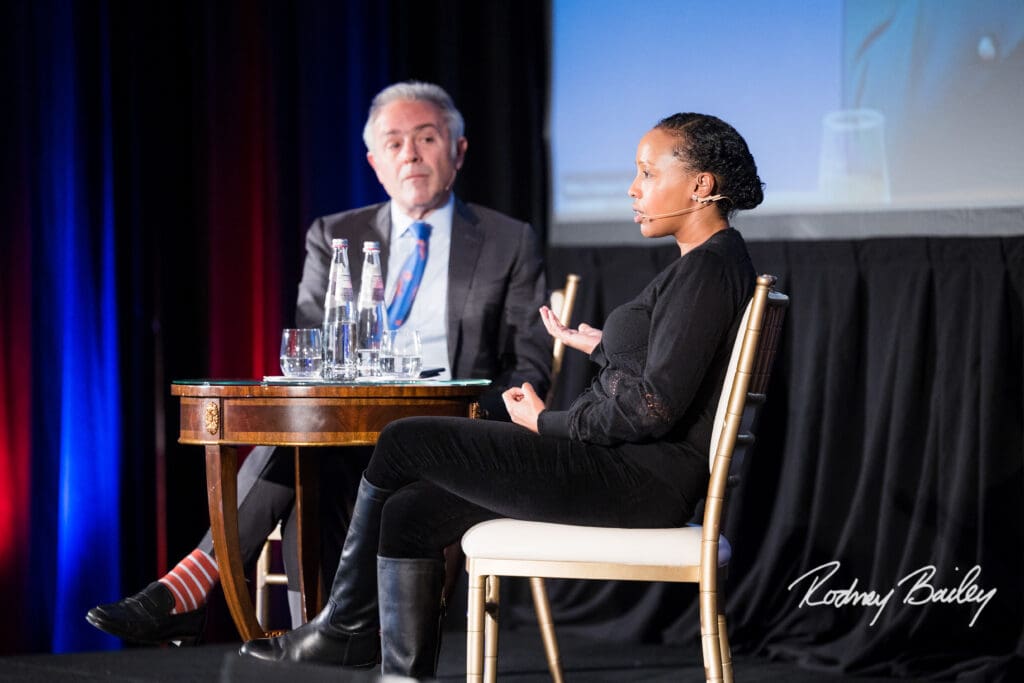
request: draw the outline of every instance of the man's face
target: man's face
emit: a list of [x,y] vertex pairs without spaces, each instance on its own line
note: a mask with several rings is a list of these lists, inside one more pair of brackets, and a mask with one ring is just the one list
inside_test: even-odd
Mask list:
[[462,164],[467,144],[465,137],[458,139],[454,158],[448,129],[440,109],[429,102],[417,100],[397,100],[383,107],[372,127],[373,148],[367,153],[367,159],[387,193],[400,209],[417,220],[443,205],[447,200],[458,170]]

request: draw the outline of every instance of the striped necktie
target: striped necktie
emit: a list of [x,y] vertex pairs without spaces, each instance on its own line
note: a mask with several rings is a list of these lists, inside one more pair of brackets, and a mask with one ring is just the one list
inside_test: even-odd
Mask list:
[[404,323],[407,318],[423,275],[428,255],[428,242],[431,231],[431,225],[423,222],[416,222],[409,226],[416,238],[416,244],[414,250],[407,258],[400,271],[396,282],[394,295],[391,304],[388,308],[388,321],[391,329],[398,329]]

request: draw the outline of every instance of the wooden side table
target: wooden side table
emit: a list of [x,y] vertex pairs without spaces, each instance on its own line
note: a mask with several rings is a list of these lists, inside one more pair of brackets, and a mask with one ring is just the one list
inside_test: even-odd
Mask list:
[[326,383],[314,381],[258,381],[180,380],[172,382],[171,394],[180,398],[180,443],[205,446],[208,502],[213,542],[225,599],[242,639],[249,640],[267,636],[257,620],[243,571],[238,534],[237,497],[237,445],[292,446],[295,450],[299,561],[302,568],[300,581],[307,618],[317,612],[323,604],[324,583],[320,574],[318,521],[317,472],[319,464],[315,448],[298,449],[303,446],[373,445],[384,426],[396,419],[413,416],[478,416],[478,397],[491,382],[487,380],[418,381],[403,383]]

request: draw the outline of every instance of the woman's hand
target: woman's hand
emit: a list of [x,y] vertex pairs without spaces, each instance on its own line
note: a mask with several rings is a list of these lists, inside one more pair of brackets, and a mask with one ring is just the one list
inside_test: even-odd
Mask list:
[[530,383],[526,382],[520,387],[511,387],[502,394],[502,399],[513,422],[538,434],[537,420],[539,415],[545,408],[544,403],[537,394]]
[[556,339],[560,340],[567,346],[578,350],[589,355],[601,340],[602,336],[601,330],[590,326],[584,323],[580,324],[578,329],[568,328],[560,322],[554,312],[548,306],[542,306],[539,310],[542,320],[550,335]]

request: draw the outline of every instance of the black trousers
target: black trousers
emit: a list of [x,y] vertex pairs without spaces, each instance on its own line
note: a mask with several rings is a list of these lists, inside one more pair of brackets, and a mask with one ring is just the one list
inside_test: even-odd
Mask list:
[[391,558],[441,559],[443,548],[459,539],[475,523],[498,517],[610,527],[662,527],[680,525],[690,518],[696,501],[688,501],[683,492],[693,489],[693,482],[676,482],[658,475],[653,464],[664,461],[661,444],[602,446],[560,438],[540,436],[514,424],[464,418],[406,418],[390,424],[382,431],[364,476],[373,486],[394,491],[384,506],[378,554]]

